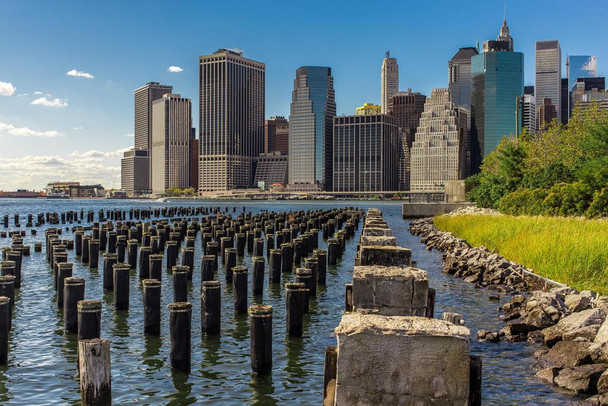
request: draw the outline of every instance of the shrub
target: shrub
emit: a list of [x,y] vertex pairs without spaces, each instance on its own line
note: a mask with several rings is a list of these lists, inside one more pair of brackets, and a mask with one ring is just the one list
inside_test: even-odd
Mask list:
[[587,210],[586,215],[590,217],[608,217],[608,187],[604,187],[601,191],[595,191],[592,202]]
[[548,193],[546,189],[542,189],[521,189],[510,193],[503,197],[499,202],[498,209],[505,214],[518,215],[539,215],[544,214],[545,210],[543,203]]

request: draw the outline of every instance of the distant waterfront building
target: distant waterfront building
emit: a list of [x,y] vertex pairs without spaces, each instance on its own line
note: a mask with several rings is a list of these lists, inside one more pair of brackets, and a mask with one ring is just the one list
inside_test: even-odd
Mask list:
[[465,47],[460,49],[449,61],[449,88],[453,103],[457,106],[461,106],[470,111],[472,82],[471,71],[471,58],[479,53],[475,47]]
[[199,57],[199,107],[200,115],[199,136],[201,144],[199,191],[203,192],[222,191],[249,187],[253,184],[255,160],[263,150],[265,110],[265,64],[245,58],[242,51],[225,49],[220,49],[216,53]]
[[190,168],[192,123],[191,114],[191,99],[183,98],[178,94],[165,94],[162,98],[155,101],[152,108],[153,113],[152,128],[152,160],[155,164],[152,168],[152,194],[163,194],[168,188],[177,188],[184,189],[190,187]]
[[148,185],[150,177],[149,170],[149,150],[137,148],[132,148],[124,153],[124,157],[121,161],[121,190],[125,192],[129,195],[138,195],[150,193],[150,189],[145,189],[143,185]]
[[558,40],[550,40],[548,41],[536,41],[535,97],[538,102],[537,109],[541,107],[546,106],[544,100],[550,98],[550,103],[555,106],[556,117],[561,123],[562,92],[561,91],[561,48]]
[[471,57],[472,78],[471,111],[471,168],[469,174],[478,172],[481,160],[496,148],[503,137],[516,133],[516,129],[521,126],[521,122],[515,123],[515,109],[517,97],[523,96],[524,70],[524,57],[522,52],[513,52],[513,42],[505,20],[496,41],[486,41],[483,46],[483,53]]
[[537,107],[537,127],[538,131],[542,131],[548,128],[553,120],[557,119],[557,113],[556,108],[549,98],[545,98]]
[[608,111],[608,94],[607,90],[599,91],[594,90],[594,91],[585,92],[585,93],[581,98],[577,105],[583,110],[587,109],[595,104],[601,109]]
[[198,191],[199,179],[199,173],[200,151],[200,145],[199,141],[196,137],[195,133],[195,129],[193,127],[190,142],[190,187]]
[[466,109],[454,105],[450,100],[450,89],[434,89],[430,98],[427,98],[424,108],[411,150],[411,180],[410,191],[444,191],[445,181],[459,180],[464,179],[466,172],[466,147],[467,125]]
[[410,151],[415,133],[418,126],[421,115],[424,109],[424,105],[426,100],[426,96],[408,89],[407,92],[398,92],[389,99],[389,105],[388,114],[395,119],[395,123],[400,128],[399,141],[399,162],[398,166],[399,176],[399,190],[409,190],[410,180]]
[[387,114],[388,110],[388,99],[399,91],[399,77],[397,60],[390,57],[390,53],[388,50],[384,59],[383,60],[381,71],[381,114]]
[[522,113],[522,128],[527,128],[531,134],[536,134],[537,129],[536,114],[536,109],[535,96],[532,94],[524,94]]
[[338,116],[334,118],[333,181],[333,191],[337,192],[382,191],[396,191],[398,186],[398,142],[399,130],[393,117],[382,114],[356,114],[349,116]]
[[381,114],[381,106],[379,106],[373,103],[364,103],[364,105],[357,108],[355,114],[356,115],[374,115]]
[[336,112],[335,94],[333,84],[333,78],[329,67],[304,66],[297,69],[290,109],[289,126],[289,167],[288,171],[289,181],[288,189],[293,190],[313,191],[318,190],[331,190],[333,169],[333,118]]
[[287,154],[279,151],[274,152],[260,154],[257,159],[257,163],[254,182],[254,186],[258,186],[262,181],[264,184],[264,188],[267,189],[274,184],[278,184],[285,185],[287,182],[288,160]]
[[567,62],[568,90],[571,91],[576,83],[578,78],[592,78],[597,77],[597,57],[594,55],[567,55]]
[[604,77],[597,77],[593,78],[579,78],[572,91],[572,103],[574,107],[579,107],[583,109],[591,107],[594,103],[603,109],[608,110],[608,93],[606,90]]
[[283,116],[275,116],[265,121],[264,132],[264,153],[281,152],[287,154],[288,150],[289,122]]
[[52,182],[47,184],[46,191],[47,194],[62,194],[72,198],[82,198],[105,197],[105,190],[103,186],[99,184],[89,185],[82,185],[78,182]]

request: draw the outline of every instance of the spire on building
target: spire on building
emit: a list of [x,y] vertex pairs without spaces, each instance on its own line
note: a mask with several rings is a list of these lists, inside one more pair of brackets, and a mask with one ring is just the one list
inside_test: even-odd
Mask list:
[[388,58],[386,59],[390,58],[390,51],[386,51],[385,56],[385,58]]

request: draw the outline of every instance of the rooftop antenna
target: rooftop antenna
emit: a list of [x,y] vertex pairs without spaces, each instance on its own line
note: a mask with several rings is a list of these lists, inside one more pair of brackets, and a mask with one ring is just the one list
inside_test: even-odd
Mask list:
[[506,0],[504,2],[503,20],[503,23],[506,23]]

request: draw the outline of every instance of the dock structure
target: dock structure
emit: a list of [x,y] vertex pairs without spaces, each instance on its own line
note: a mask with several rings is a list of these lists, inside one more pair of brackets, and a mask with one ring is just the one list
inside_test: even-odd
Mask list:
[[371,208],[366,214],[355,261],[352,284],[346,286],[346,311],[336,329],[338,347],[327,347],[326,356],[324,406],[406,404],[430,404],[479,405],[481,367],[478,358],[470,356],[470,330],[459,324],[433,318],[435,293],[430,286],[427,271],[412,267],[411,250],[397,246],[396,240],[379,210]]

